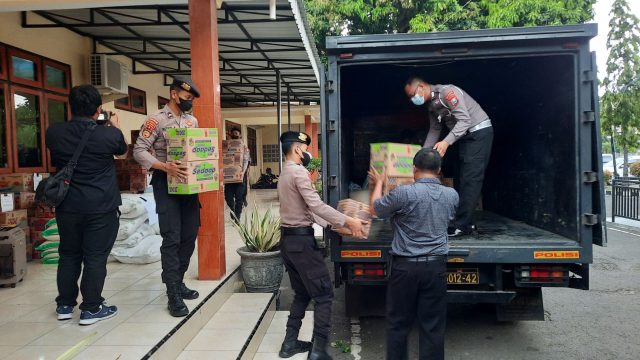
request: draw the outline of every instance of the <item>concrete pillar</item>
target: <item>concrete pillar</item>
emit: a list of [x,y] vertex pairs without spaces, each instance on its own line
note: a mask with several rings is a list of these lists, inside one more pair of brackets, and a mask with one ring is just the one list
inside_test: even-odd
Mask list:
[[[189,0],[189,17],[192,78],[200,90],[202,96],[194,102],[194,114],[198,120],[200,127],[217,128],[220,136],[219,143],[220,148],[224,137],[223,126],[220,104],[220,93],[217,13],[216,0]],[[222,185],[219,191],[214,191],[201,194],[200,199],[202,205],[201,214],[201,226],[198,236],[198,272],[200,280],[217,280],[222,278],[226,273],[225,246],[224,198]],[[222,169],[222,159],[219,159],[219,169]]]

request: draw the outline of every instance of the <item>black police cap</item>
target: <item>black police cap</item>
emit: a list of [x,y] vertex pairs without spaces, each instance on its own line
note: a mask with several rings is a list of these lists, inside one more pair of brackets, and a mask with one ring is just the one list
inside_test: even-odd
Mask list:
[[193,81],[190,77],[180,76],[176,76],[172,84],[172,87],[179,88],[189,92],[195,96],[196,98],[200,97],[200,93],[198,89],[193,82]]
[[297,142],[305,144],[309,146],[311,142],[311,140],[310,136],[303,132],[289,131],[283,133],[280,137],[280,141],[283,143],[292,142]]

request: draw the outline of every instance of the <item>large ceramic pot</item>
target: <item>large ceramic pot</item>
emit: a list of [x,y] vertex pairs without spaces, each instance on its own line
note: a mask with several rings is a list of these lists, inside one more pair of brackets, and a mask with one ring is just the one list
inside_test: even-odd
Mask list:
[[262,253],[252,252],[248,251],[246,247],[241,247],[237,251],[241,258],[241,271],[247,292],[273,292],[279,289],[284,274],[283,261],[279,250],[270,252]]

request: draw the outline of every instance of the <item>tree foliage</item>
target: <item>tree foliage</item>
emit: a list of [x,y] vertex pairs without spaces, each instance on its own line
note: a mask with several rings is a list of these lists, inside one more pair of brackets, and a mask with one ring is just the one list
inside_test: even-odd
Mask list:
[[[640,86],[638,82],[640,78],[640,23],[637,17],[632,13],[626,0],[614,0],[611,11],[610,29],[607,39],[607,47],[609,51],[609,56],[607,60],[606,76],[603,82],[605,93],[602,98],[601,115],[603,133],[609,135],[613,134],[615,141],[624,151],[626,165],[628,152],[636,149],[640,135]],[[627,167],[625,166],[625,175],[627,175]]]
[[584,22],[593,18],[592,6],[596,0],[305,0],[305,6],[318,49],[324,54],[326,36],[345,35],[440,31],[525,26],[571,24]]

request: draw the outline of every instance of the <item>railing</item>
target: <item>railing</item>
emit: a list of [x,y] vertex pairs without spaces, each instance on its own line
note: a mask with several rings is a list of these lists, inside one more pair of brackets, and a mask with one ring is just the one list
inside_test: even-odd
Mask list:
[[614,178],[612,181],[612,221],[615,221],[615,216],[635,220],[640,220],[640,178],[629,178]]

